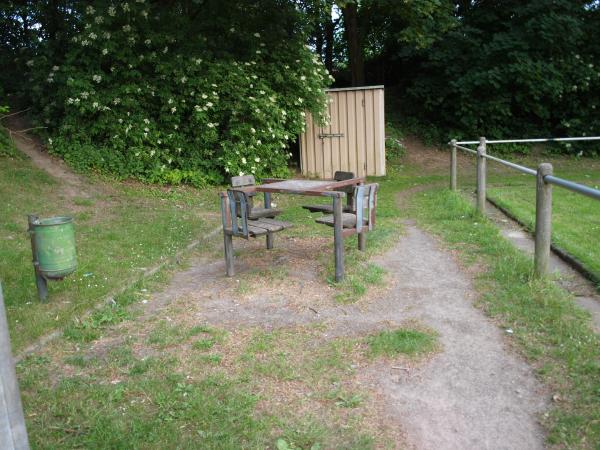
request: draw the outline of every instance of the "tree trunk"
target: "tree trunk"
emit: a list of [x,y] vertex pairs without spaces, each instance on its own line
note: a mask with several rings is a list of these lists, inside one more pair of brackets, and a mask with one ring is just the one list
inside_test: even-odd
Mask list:
[[359,86],[364,85],[364,65],[360,32],[358,25],[357,10],[357,3],[348,3],[342,10],[344,20],[346,37],[348,49],[348,56],[352,82],[352,86]]
[[335,25],[332,19],[331,14],[331,7],[328,12],[328,16],[324,26],[325,34],[324,38],[325,42],[325,66],[327,70],[331,73],[333,69],[333,58],[334,36],[334,29]]

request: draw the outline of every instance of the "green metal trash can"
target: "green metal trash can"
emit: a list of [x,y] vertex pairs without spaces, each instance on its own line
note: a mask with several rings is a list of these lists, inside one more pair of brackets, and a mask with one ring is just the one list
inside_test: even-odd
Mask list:
[[34,241],[34,247],[36,254],[35,258],[39,264],[38,269],[41,275],[48,279],[61,279],[75,271],[77,264],[73,221],[72,217],[63,216],[65,217],[55,217],[44,219],[37,219],[32,222],[32,229]]

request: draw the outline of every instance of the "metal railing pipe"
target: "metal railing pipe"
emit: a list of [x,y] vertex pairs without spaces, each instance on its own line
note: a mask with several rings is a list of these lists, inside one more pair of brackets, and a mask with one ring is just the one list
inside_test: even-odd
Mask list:
[[576,183],[557,177],[550,175],[546,175],[544,178],[546,182],[559,186],[581,194],[595,199],[600,200],[600,190],[594,189],[587,186]]
[[524,173],[531,175],[536,176],[537,172],[535,170],[504,160],[486,154],[484,157],[491,160],[495,161],[499,163],[515,169]]
[[463,146],[457,145],[456,144],[456,148],[476,155],[477,153],[478,152],[474,150]]
[[[518,143],[531,143],[554,142],[562,142],[585,141],[596,141],[600,140],[600,136],[593,136],[589,137],[579,137],[557,138],[545,138],[523,139],[490,140],[489,139],[486,144]],[[461,145],[472,145],[479,144],[479,141],[457,141],[456,144]]]

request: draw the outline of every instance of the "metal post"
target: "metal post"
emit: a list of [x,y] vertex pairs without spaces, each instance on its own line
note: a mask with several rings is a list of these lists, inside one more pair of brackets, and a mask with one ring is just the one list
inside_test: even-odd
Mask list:
[[477,149],[477,200],[476,204],[478,212],[484,215],[486,207],[486,159],[484,156],[486,153],[486,141],[485,137],[480,137],[480,143]]
[[34,223],[38,220],[38,216],[34,215],[28,215],[28,231],[30,235],[32,252],[32,261],[33,263],[36,281],[36,285],[39,299],[43,303],[47,302],[48,294],[47,280],[42,275],[39,270],[39,263],[37,259],[37,251],[35,241],[34,226],[33,228]]
[[344,277],[344,244],[343,242],[342,201],[341,197],[336,195],[333,198],[334,234],[335,269],[335,281],[338,282],[342,281]]
[[[266,236],[266,248],[268,249],[272,249],[274,245],[274,235],[272,232],[268,232]],[[270,209],[271,207],[271,193],[265,192],[264,195],[264,205],[265,209]]]
[[549,163],[543,163],[538,166],[537,174],[536,201],[535,247],[535,256],[534,263],[536,276],[541,277],[549,274],[549,264],[551,241],[552,192],[552,185],[544,180],[545,176],[553,174],[553,166]]
[[29,446],[19,389],[16,375],[14,362],[11,351],[10,338],[8,330],[8,324],[5,310],[1,283],[0,285],[0,448],[10,450],[28,450]]
[[451,145],[451,170],[450,189],[455,192],[457,188],[457,149],[456,144],[457,140],[452,138]]

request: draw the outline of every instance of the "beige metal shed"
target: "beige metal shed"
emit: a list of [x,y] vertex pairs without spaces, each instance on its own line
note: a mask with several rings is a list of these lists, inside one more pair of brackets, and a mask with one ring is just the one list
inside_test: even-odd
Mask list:
[[370,86],[353,88],[331,89],[326,91],[330,99],[328,111],[331,119],[329,126],[321,127],[315,122],[310,114],[306,114],[306,131],[300,135],[300,150],[301,170],[303,175],[324,178],[332,178],[335,171],[340,170],[353,172],[358,176],[385,176],[385,141],[384,86]]

